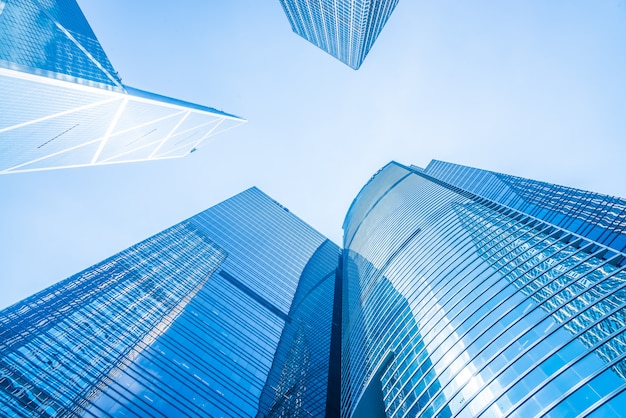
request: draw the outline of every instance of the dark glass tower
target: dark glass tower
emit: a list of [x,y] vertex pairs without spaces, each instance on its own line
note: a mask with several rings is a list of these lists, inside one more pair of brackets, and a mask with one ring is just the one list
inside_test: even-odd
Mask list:
[[[270,416],[287,416],[294,411],[316,415],[324,411],[328,378],[333,298],[339,248],[255,187],[225,201],[23,301],[0,312],[0,416],[59,416],[74,415],[97,416],[255,416],[264,390],[263,410]],[[286,394],[292,395],[290,404],[282,402]]]
[[341,61],[355,70],[359,68],[397,5],[398,0],[322,0],[318,1],[302,0],[280,0],[286,15],[294,32]]
[[624,200],[510,176],[433,161],[425,170],[390,162],[361,191],[349,209],[344,225],[344,295],[342,345],[342,417],[362,417],[362,411],[378,411],[378,417],[435,416],[483,417],[502,416],[622,416],[626,397],[626,275],[622,250]]

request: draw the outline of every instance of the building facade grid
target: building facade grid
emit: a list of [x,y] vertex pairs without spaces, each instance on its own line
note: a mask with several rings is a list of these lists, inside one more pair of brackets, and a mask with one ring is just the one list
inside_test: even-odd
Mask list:
[[399,0],[279,0],[294,32],[341,61],[355,70],[359,69],[396,6]]
[[[390,164],[374,177],[351,206],[344,225],[347,266],[345,286],[348,313],[344,316],[343,415],[355,416],[374,375],[380,375],[387,416],[428,416],[454,414],[458,416],[525,416],[579,412],[619,414],[617,397],[626,389],[623,373],[625,316],[623,254],[571,232],[450,185],[406,167]],[[400,293],[410,306],[411,315],[400,315],[393,326],[383,319]],[[391,352],[392,360],[379,370],[381,362]]]
[[[358,195],[345,216],[343,250],[256,188],[251,188],[0,313],[0,413],[10,416],[152,416],[193,415],[269,417],[346,416],[429,417],[568,416],[622,416],[621,406],[626,400],[626,255],[617,248],[620,217],[613,218],[612,238],[602,243],[592,227],[608,226],[590,221],[606,218],[606,203],[620,200],[522,179],[434,162],[425,169],[391,163],[375,174]],[[557,209],[549,198],[551,193],[569,204]]]
[[124,85],[113,67],[75,0],[13,0],[0,3],[0,90],[2,97],[0,104],[0,174],[4,174],[183,157],[195,151],[209,138],[244,123],[244,119],[216,109],[158,95]]

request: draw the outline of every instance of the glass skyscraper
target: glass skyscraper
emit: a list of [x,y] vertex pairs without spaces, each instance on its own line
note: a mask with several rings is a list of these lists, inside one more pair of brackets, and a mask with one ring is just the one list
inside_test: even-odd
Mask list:
[[[334,370],[337,375],[339,371],[338,362],[331,360],[331,338],[333,334],[333,320],[339,321],[338,312],[333,308],[341,302],[334,297],[338,283],[336,279],[339,253],[336,245],[328,240],[321,245],[310,259],[303,272],[289,312],[289,319],[284,329],[260,403],[258,417],[274,418],[334,416],[339,412],[334,404],[326,400],[335,393],[339,393],[339,379],[333,382],[328,370]],[[339,344],[339,335],[334,333],[335,343]]]
[[623,199],[577,189],[499,173],[433,160],[426,169],[425,173],[440,180],[448,182],[452,185],[519,210],[600,243],[623,253],[626,249],[626,203]]
[[255,187],[243,192],[17,304],[0,312],[0,416],[121,416],[376,417],[625,416],[622,405],[626,404],[626,257],[623,250],[626,200],[433,160],[425,169],[391,162],[374,175],[355,198],[345,217],[343,251]]
[[622,416],[626,397],[626,276],[623,249],[625,200],[578,190],[435,161],[425,169],[390,163],[377,173],[361,191],[348,211],[344,225],[343,280],[342,378],[341,401],[342,416],[357,417],[370,410],[373,416],[403,417],[588,416]]
[[357,71],[360,67],[396,6],[399,0],[280,0],[282,6],[294,32]]
[[82,166],[182,157],[196,150],[207,138],[245,122],[239,117],[211,108],[150,93],[124,85],[106,55],[75,0],[18,0],[0,1],[0,96],[0,174]]
[[326,410],[335,277],[340,249],[335,245],[255,187],[221,203],[31,297],[0,312],[0,416],[256,416],[262,393],[263,416],[317,416]]

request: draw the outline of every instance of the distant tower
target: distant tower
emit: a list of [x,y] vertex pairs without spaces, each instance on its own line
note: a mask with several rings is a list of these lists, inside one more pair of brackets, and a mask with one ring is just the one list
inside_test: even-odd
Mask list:
[[75,0],[12,0],[0,1],[0,173],[9,173],[180,157],[192,152],[207,138],[244,122],[241,118],[211,108],[177,100],[125,86],[112,66]]
[[293,31],[354,69],[358,70],[366,56],[398,3],[398,0],[280,0]]

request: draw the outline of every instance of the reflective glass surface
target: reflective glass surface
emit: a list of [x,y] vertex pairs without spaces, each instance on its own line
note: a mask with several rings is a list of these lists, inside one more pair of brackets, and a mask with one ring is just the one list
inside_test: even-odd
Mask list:
[[423,172],[428,175],[470,192],[516,209],[622,252],[626,249],[626,200],[620,198],[524,178],[433,160]]
[[320,246],[303,271],[277,351],[262,395],[258,417],[318,417],[325,415],[329,378],[331,335],[335,284],[339,253],[339,248],[333,242],[327,241]]
[[281,4],[294,32],[346,64],[355,70],[359,68],[397,5],[398,0],[323,0],[319,1],[299,0],[281,0]]
[[240,118],[215,109],[162,96],[123,85],[110,63],[75,0],[13,0],[0,3],[0,96],[0,174],[169,158],[182,157],[196,150],[208,138],[245,122]]
[[46,416],[81,415],[98,403],[99,397],[106,393],[121,373],[138,372],[134,359],[166,330],[223,261],[227,254],[187,222],[175,226],[140,243],[5,310],[0,313],[0,409],[2,416]]
[[626,274],[622,266],[623,254],[552,224],[434,179],[421,171],[391,163],[376,175],[355,199],[344,224],[344,293],[342,387],[342,415],[356,417],[373,378],[379,380],[386,416],[571,416],[584,413],[620,416],[618,396],[626,389],[624,359],[626,352]]
[[49,1],[27,0],[11,0],[3,4],[0,16],[0,31],[2,38],[0,45],[0,67],[9,68],[85,84],[95,85],[104,88],[121,87],[121,81],[111,64],[75,0],[57,0]]
[[245,122],[240,118],[209,108],[129,88],[124,92],[110,91],[13,71],[0,69],[0,90],[4,97],[0,104],[0,173],[10,173],[181,157],[198,148],[209,138]]
[[[7,416],[170,416],[256,416],[260,398],[273,364],[278,393],[268,393],[270,403],[295,387],[299,397],[296,404],[282,406],[285,411],[301,407],[316,414],[324,410],[328,375],[334,279],[338,258],[338,247],[255,187],[207,210],[5,310],[0,313],[0,415]],[[281,338],[284,343],[276,356]]]

